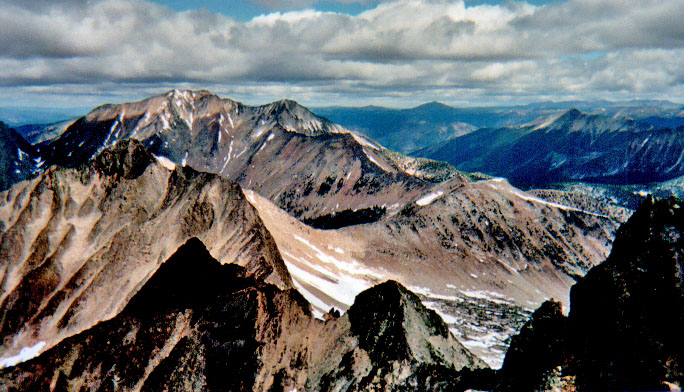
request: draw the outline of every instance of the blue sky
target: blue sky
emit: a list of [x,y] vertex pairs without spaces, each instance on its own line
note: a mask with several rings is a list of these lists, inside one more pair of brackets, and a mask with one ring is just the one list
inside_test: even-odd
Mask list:
[[[225,15],[240,21],[246,21],[260,15],[276,11],[291,11],[292,7],[283,7],[282,4],[272,4],[275,3],[289,3],[287,2],[271,2],[270,6],[261,2],[257,2],[241,0],[204,0],[191,2],[182,0],[154,0],[154,2],[168,7],[177,11],[197,10],[202,9]],[[376,1],[349,2],[317,1],[308,6],[296,8],[311,8],[322,11],[342,13],[352,15],[356,15],[362,12],[376,7],[380,3]],[[487,4],[496,5],[511,1],[509,0],[467,0],[466,5],[478,5]],[[536,5],[543,5],[555,2],[559,2],[561,0],[529,0],[528,3]]]
[[[261,3],[247,1],[231,0],[224,1],[218,0],[213,0],[195,1],[191,2],[180,0],[155,0],[156,3],[167,6],[174,10],[180,11],[204,9],[212,12],[219,13],[240,21],[248,21],[254,17],[276,11],[288,11],[292,9],[271,6]],[[372,2],[368,2],[364,4],[355,3],[318,2],[309,7],[323,11],[336,12],[355,15],[365,10],[373,8],[378,3]]]
[[252,105],[289,97],[309,106],[343,105],[409,107],[433,100],[457,106],[518,104],[545,100],[606,99],[610,100],[657,99],[684,102],[684,0],[567,0],[549,1],[437,0],[327,1],[305,0],[199,1],[153,0],[0,0],[0,106],[91,107],[107,102],[123,102],[163,93],[173,88],[205,89]]

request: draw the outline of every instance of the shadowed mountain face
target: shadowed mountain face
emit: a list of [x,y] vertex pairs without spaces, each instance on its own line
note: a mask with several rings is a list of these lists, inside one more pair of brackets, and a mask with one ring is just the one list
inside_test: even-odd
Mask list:
[[24,140],[19,133],[0,122],[0,191],[7,189],[13,184],[30,177],[37,171],[41,161],[33,146]]
[[358,391],[375,389],[386,390],[461,390],[459,370],[481,368],[483,364],[460,345],[435,313],[424,308],[417,297],[395,282],[387,282],[361,294],[347,316],[325,322],[312,319],[306,301],[294,290],[282,290],[247,277],[247,271],[236,265],[222,265],[215,261],[199,240],[191,239],[157,270],[118,316],[66,340],[34,360],[0,371],[0,378],[6,390],[79,390],[83,388],[103,390],[263,390]]
[[478,171],[507,178],[516,185],[526,187],[542,187],[559,182],[578,181],[617,184],[636,184],[663,181],[684,175],[684,161],[681,153],[684,149],[684,137],[681,129],[660,129],[622,117],[609,117],[601,115],[590,115],[573,109],[531,125],[512,128],[484,128],[461,137],[454,138],[445,143],[416,152],[417,156],[448,162],[460,169],[468,171]]
[[611,255],[605,262],[591,270],[586,277],[572,288],[569,324],[572,332],[570,340],[576,356],[575,366],[578,383],[592,389],[616,389],[647,390],[662,389],[662,381],[670,381],[684,387],[684,340],[681,335],[684,328],[684,266],[682,260],[684,253],[684,204],[674,199],[654,201],[649,197],[618,232]]
[[49,162],[72,167],[86,161],[103,149],[119,140],[136,139],[156,155],[165,157],[180,165],[189,165],[198,170],[219,174],[259,193],[297,217],[312,218],[341,211],[376,207],[410,199],[431,186],[435,180],[461,176],[443,164],[413,159],[392,153],[371,141],[313,114],[293,101],[284,100],[257,107],[246,106],[232,100],[220,98],[205,91],[173,91],[165,95],[129,104],[101,106],[75,122],[58,138],[40,147]]
[[560,304],[549,302],[536,311],[519,336],[514,338],[504,363],[502,384],[499,389],[515,391],[542,385],[544,389],[562,385],[561,390],[596,391],[617,391],[676,390],[684,384],[684,345],[682,335],[684,328],[684,269],[682,265],[684,222],[683,204],[675,199],[655,201],[649,197],[618,232],[612,252],[606,261],[594,268],[572,288],[570,313],[567,318],[560,313]]
[[14,354],[21,347],[44,341],[49,347],[64,338],[117,314],[162,262],[190,237],[197,237],[204,241],[212,255],[223,263],[235,263],[244,266],[248,275],[270,282],[284,289],[291,287],[291,279],[272,239],[254,210],[245,199],[238,185],[215,175],[197,172],[188,167],[166,168],[137,141],[125,141],[103,151],[90,162],[77,169],[50,168],[34,179],[20,183],[0,195],[0,285],[0,332],[3,356]]

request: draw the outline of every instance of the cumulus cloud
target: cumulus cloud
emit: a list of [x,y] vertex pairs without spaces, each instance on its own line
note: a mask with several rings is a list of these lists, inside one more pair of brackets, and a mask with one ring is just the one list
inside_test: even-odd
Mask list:
[[[480,101],[576,97],[625,98],[644,95],[681,100],[684,75],[684,5],[681,0],[570,0],[538,7],[521,1],[494,5],[469,6],[461,0],[401,0],[380,2],[376,7],[354,16],[310,9],[266,14],[245,22],[205,11],[172,12],[169,8],[141,0],[0,0],[0,83],[6,96],[11,92],[30,93],[29,86],[55,92],[97,90],[149,92],[156,86],[190,85],[230,91],[251,98],[275,93],[316,104],[316,100],[339,103],[391,101],[397,103],[437,99],[455,103],[465,97],[477,97]],[[313,5],[314,1],[303,1],[300,6]],[[262,1],[275,7],[279,1]]]

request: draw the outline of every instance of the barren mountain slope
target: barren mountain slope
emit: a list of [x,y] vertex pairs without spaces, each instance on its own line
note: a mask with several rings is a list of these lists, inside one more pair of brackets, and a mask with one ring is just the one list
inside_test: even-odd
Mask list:
[[458,390],[459,370],[481,368],[485,365],[460,345],[437,315],[424,307],[416,296],[397,283],[390,281],[361,293],[345,316],[324,322],[312,318],[305,300],[294,290],[282,290],[246,277],[244,268],[234,265],[221,265],[212,258],[199,240],[191,239],[158,269],[118,316],[66,340],[37,358],[0,372],[2,383],[9,390],[79,390],[83,389],[130,390],[259,390],[353,391],[372,390]]
[[567,304],[570,286],[591,267],[607,256],[618,221],[600,214],[542,200],[512,187],[500,178],[464,184],[445,184],[411,203],[394,208],[391,213],[378,222],[335,230],[318,230],[304,225],[254,192],[246,191],[247,198],[255,206],[275,240],[298,289],[313,305],[314,313],[320,317],[331,308],[348,309],[357,293],[385,279],[395,279],[419,294],[427,306],[439,311],[462,342],[493,366],[500,365],[508,339],[524,322],[533,308],[548,298],[557,298]]
[[394,154],[369,140],[315,115],[293,101],[283,100],[262,106],[252,107],[202,91],[184,91],[174,90],[165,95],[127,104],[101,106],[74,123],[58,138],[40,149],[50,163],[72,166],[83,162],[118,140],[131,138],[139,140],[154,154],[165,157],[180,165],[189,165],[200,171],[217,173],[259,193],[297,217],[310,218],[350,209],[357,210],[407,200],[421,193],[435,181],[447,177],[459,177],[459,173],[448,169],[446,164],[408,158]]
[[2,356],[15,353],[22,347],[45,341],[48,347],[62,339],[117,314],[131,297],[165,259],[190,237],[197,236],[205,242],[211,254],[223,263],[236,263],[246,267],[248,273],[285,289],[291,287],[291,280],[273,241],[253,208],[246,201],[238,185],[215,175],[197,172],[188,167],[170,170],[154,158],[137,141],[121,143],[100,153],[92,162],[77,169],[50,168],[37,178],[20,183],[0,195],[0,334],[3,338],[1,350]]

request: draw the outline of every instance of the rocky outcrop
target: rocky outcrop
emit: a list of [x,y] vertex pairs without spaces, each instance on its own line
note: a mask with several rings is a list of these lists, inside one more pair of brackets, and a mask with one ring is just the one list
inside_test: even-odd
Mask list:
[[0,195],[0,316],[1,356],[13,355],[21,348],[44,340],[48,348],[65,337],[77,333],[117,314],[164,260],[189,238],[198,237],[206,244],[212,255],[222,263],[235,263],[245,267],[247,274],[286,289],[291,287],[291,279],[272,238],[237,184],[212,174],[200,173],[188,167],[167,168],[146,151],[137,141],[123,142],[103,151],[89,163],[75,169],[52,167],[33,180],[21,182]]
[[564,317],[556,303],[545,303],[512,342],[503,367],[501,390],[550,390],[555,386],[561,390],[604,391],[678,390],[684,383],[684,340],[681,335],[684,325],[684,277],[682,259],[684,252],[684,204],[677,199],[657,200],[648,197],[630,219],[618,231],[612,252],[605,262],[593,268],[571,289],[571,308],[568,318]]
[[594,268],[572,288],[569,325],[572,332],[570,339],[575,358],[573,364],[579,385],[588,390],[663,390],[662,382],[669,382],[684,386],[684,340],[681,335],[684,328],[684,265],[681,258],[684,253],[684,203],[674,199],[656,201],[649,197],[624,226],[619,229],[611,254],[605,262]]
[[[37,358],[0,372],[3,386],[9,391],[102,389],[107,390],[260,390],[351,391],[374,390],[463,390],[459,371],[482,367],[482,363],[458,344],[438,317],[424,308],[414,295],[395,282],[389,282],[363,293],[347,315],[326,322],[312,319],[306,301],[294,290],[282,290],[249,277],[245,269],[236,265],[222,265],[214,260],[198,239],[191,239],[160,267],[131,300],[121,314],[64,341]],[[361,316],[374,309],[371,317]]]
[[540,389],[549,382],[550,373],[558,367],[567,363],[569,349],[567,340],[568,324],[566,316],[562,312],[562,303],[551,300],[542,304],[532,315],[530,319],[523,327],[518,335],[514,336],[507,351],[503,366],[499,373],[502,380],[497,390],[504,391],[532,391]]

